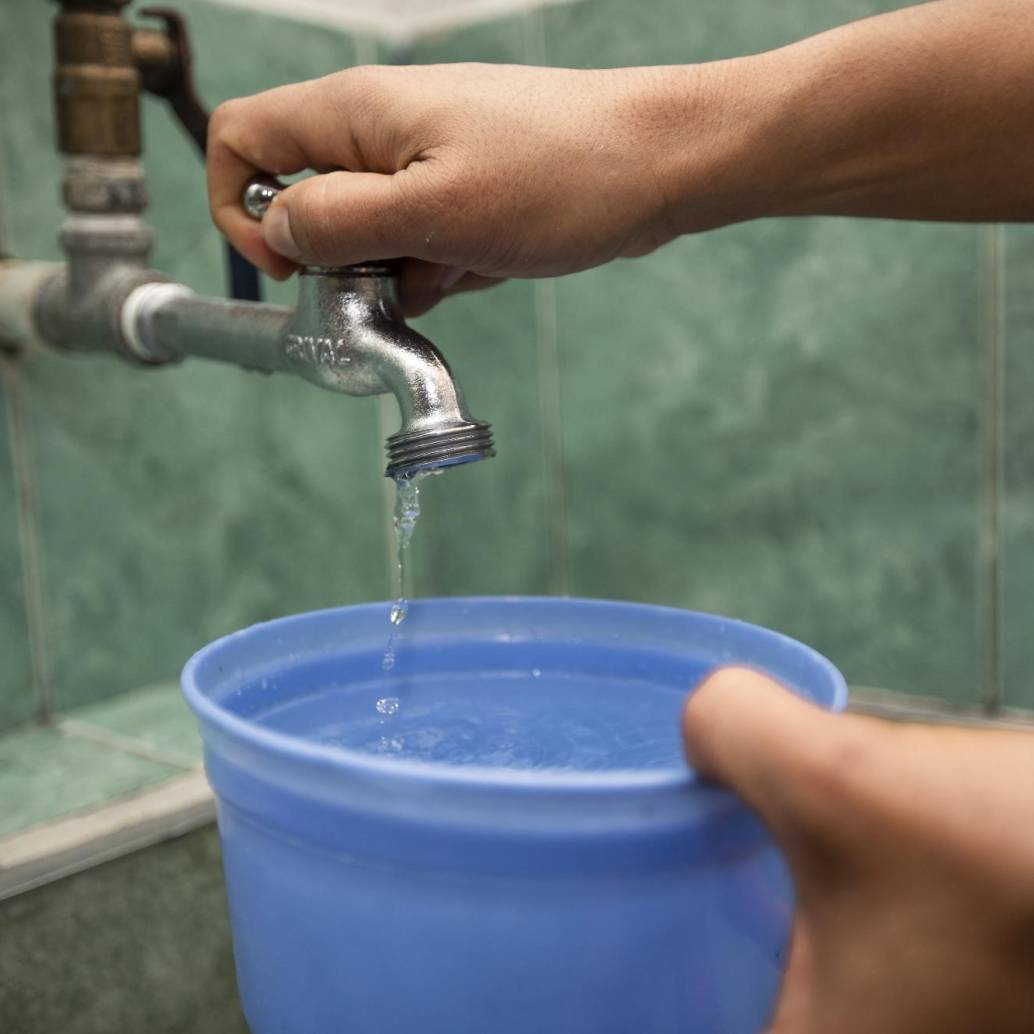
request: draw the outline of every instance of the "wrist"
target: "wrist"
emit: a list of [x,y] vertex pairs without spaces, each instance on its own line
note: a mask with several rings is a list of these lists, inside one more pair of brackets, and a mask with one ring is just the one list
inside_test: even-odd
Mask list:
[[765,86],[771,75],[764,55],[688,66],[675,66],[642,70],[651,73],[647,105],[651,113],[644,149],[654,170],[660,199],[659,215],[668,238],[782,213],[797,205],[794,155],[781,147],[777,128],[780,98]]

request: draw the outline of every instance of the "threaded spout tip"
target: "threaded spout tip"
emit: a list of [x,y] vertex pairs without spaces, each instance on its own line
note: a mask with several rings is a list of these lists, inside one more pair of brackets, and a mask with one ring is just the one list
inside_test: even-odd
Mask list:
[[409,477],[417,473],[489,458],[495,455],[490,425],[473,421],[451,425],[445,428],[410,432],[398,432],[387,440],[388,463],[386,475],[395,479]]

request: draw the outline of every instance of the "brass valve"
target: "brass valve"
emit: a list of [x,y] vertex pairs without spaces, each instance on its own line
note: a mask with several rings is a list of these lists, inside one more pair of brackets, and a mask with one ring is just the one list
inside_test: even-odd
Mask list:
[[90,3],[62,0],[62,10],[55,20],[57,65],[54,81],[59,149],[66,155],[87,155],[95,157],[130,158],[138,156],[141,150],[139,107],[140,77],[133,60],[130,24],[122,17],[121,9],[128,0],[96,0]]

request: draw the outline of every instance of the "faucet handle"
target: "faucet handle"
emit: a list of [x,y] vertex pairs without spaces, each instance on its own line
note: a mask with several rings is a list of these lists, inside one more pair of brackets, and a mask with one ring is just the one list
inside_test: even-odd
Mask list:
[[246,213],[254,220],[261,221],[275,199],[285,190],[285,185],[273,177],[263,176],[254,178],[246,185],[242,197],[242,205]]
[[[259,176],[248,182],[243,191],[241,203],[246,213],[254,220],[261,221],[277,197],[286,189],[285,185],[272,176]],[[397,274],[397,260],[383,260],[383,261],[358,263],[347,266],[304,266],[304,271],[314,274],[389,277]]]

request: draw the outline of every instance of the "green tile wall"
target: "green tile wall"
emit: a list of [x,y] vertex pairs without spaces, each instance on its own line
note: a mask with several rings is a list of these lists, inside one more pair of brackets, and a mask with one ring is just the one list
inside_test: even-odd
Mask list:
[[[972,230],[830,222],[758,224],[684,242],[644,262],[615,266],[573,278],[559,287],[564,429],[572,584],[575,593],[621,595],[733,614],[796,634],[833,656],[853,682],[961,698],[973,694],[977,676],[975,552],[979,511],[977,495],[976,238]],[[621,315],[639,310],[652,316],[638,324]]]
[[1004,353],[1002,544],[1003,577],[1002,622],[1003,697],[1007,704],[1034,709],[1034,510],[1034,227],[1024,226],[1003,229],[1001,257],[1003,266],[1001,325]]
[[412,552],[415,592],[419,595],[466,594],[533,594],[549,592],[549,514],[544,470],[537,379],[533,287],[526,282],[495,287],[491,303],[473,296],[456,300],[420,322],[421,330],[442,347],[460,380],[474,415],[491,422],[497,445],[497,459],[474,464],[422,482],[423,513]]
[[11,1034],[232,1034],[248,1034],[237,999],[217,835],[213,826],[0,903],[0,1029]]

